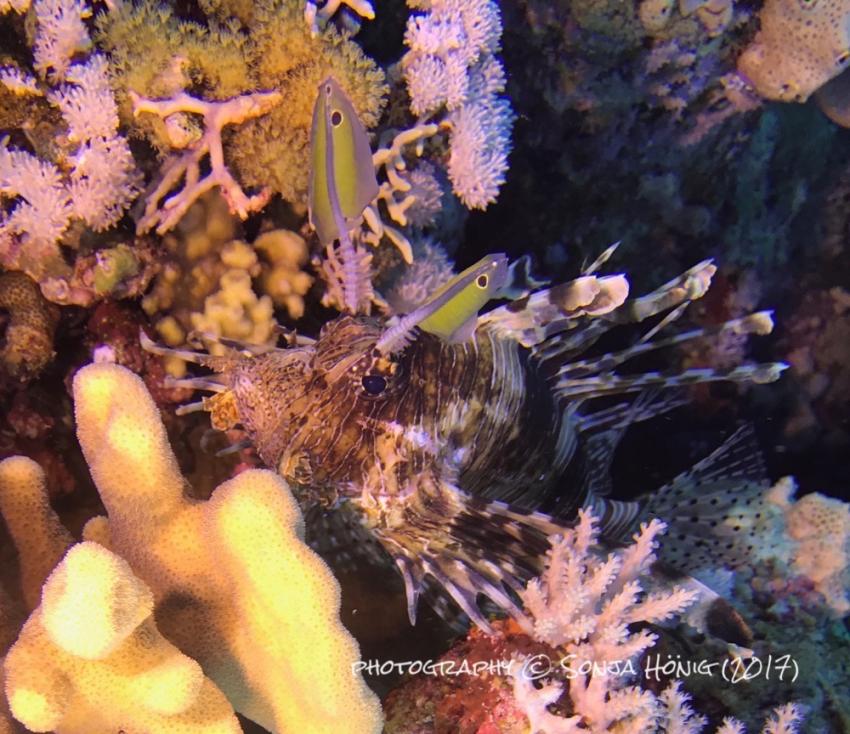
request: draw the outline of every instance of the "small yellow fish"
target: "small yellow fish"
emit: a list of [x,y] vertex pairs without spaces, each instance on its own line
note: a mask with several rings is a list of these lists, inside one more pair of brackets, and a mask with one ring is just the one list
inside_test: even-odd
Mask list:
[[502,253],[488,255],[453,278],[439,289],[422,305],[399,319],[386,330],[375,347],[384,354],[392,353],[404,347],[410,340],[414,327],[419,326],[422,330],[435,335],[449,343],[459,343],[467,341],[472,335],[476,326],[479,312],[487,302],[498,296],[499,292],[507,283],[509,272],[507,257]]
[[378,186],[368,136],[349,98],[333,78],[329,77],[322,82],[314,108],[311,133],[312,167],[309,190],[309,219],[321,242],[326,245],[339,238],[345,248],[348,231],[357,224],[365,208],[378,194]]

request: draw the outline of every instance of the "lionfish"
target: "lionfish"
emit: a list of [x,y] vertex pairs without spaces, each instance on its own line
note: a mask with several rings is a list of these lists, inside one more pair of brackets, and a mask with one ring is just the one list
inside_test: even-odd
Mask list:
[[[681,404],[681,398],[660,398],[654,390],[718,380],[766,382],[776,379],[783,364],[740,366],[730,370],[688,369],[676,374],[618,374],[617,368],[632,358],[697,337],[768,332],[773,324],[767,311],[662,338],[657,331],[704,293],[715,267],[704,261],[648,295],[628,300],[625,276],[596,276],[596,263],[576,280],[536,292],[476,317],[474,332],[464,341],[453,341],[417,328],[400,340],[397,326],[382,317],[342,315],[324,325],[315,341],[300,337],[284,348],[214,356],[159,347],[146,340],[148,350],[177,355],[211,368],[217,374],[177,382],[216,393],[187,409],[208,411],[217,430],[242,425],[263,462],[287,480],[303,502],[342,511],[346,522],[368,530],[398,566],[405,580],[409,618],[414,623],[419,592],[435,585],[446,592],[480,628],[491,629],[478,598],[482,595],[519,620],[525,619],[513,593],[541,571],[551,535],[563,531],[581,507],[592,507],[600,520],[601,535],[615,544],[630,537],[640,519],[659,514],[695,549],[711,553],[719,522],[742,495],[761,487],[761,469],[750,453],[747,431],[739,431],[715,453],[645,501],[623,502],[606,497],[608,463],[623,428]],[[638,323],[666,313],[666,317],[633,346],[594,357],[585,356],[600,337],[618,326]],[[599,402],[598,398],[636,393],[633,400]],[[729,553],[740,550],[733,539],[726,538]]]
[[[525,624],[515,593],[541,572],[551,536],[563,531],[581,507],[593,507],[603,537],[614,544],[628,538],[642,519],[658,514],[672,524],[671,538],[681,537],[697,553],[718,552],[716,533],[728,533],[720,550],[730,557],[741,549],[722,520],[740,496],[760,490],[761,469],[750,453],[748,432],[740,432],[696,467],[643,502],[620,502],[606,497],[611,456],[624,427],[682,404],[678,396],[663,398],[661,389],[719,380],[765,382],[776,380],[783,364],[741,366],[725,371],[691,369],[675,374],[620,374],[617,369],[632,358],[702,336],[770,332],[770,312],[757,313],[713,327],[660,336],[690,302],[704,295],[716,267],[706,260],[644,297],[629,299],[625,276],[596,274],[614,251],[610,247],[574,281],[541,290],[524,289],[508,303],[479,316],[485,302],[516,289],[521,269],[509,267],[505,255],[490,255],[455,278],[413,313],[391,319],[357,314],[361,297],[357,264],[363,262],[348,233],[377,190],[367,137],[349,100],[332,78],[322,83],[314,112],[310,219],[343,280],[344,314],[324,325],[316,340],[294,337],[286,348],[240,350],[229,356],[213,356],[144,344],[153,352],[176,355],[211,368],[215,376],[176,381],[182,385],[214,391],[215,395],[183,409],[209,411],[214,429],[242,425],[263,462],[285,478],[305,505],[334,509],[346,532],[367,531],[399,567],[405,582],[409,618],[413,624],[420,593],[445,591],[471,620],[486,631],[491,629],[479,599],[481,595]],[[619,351],[590,356],[592,348],[610,329],[657,320],[638,342]],[[332,246],[339,240],[339,261]]]

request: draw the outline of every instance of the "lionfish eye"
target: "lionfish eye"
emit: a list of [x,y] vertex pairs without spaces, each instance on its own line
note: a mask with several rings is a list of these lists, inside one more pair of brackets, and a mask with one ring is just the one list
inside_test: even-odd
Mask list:
[[487,287],[489,280],[488,276],[486,274],[482,274],[476,279],[476,283],[479,288],[483,289]]
[[386,379],[380,375],[365,375],[362,379],[362,384],[367,393],[374,396],[380,395],[387,387]]
[[333,127],[338,127],[342,123],[343,117],[342,113],[338,110],[334,110],[331,114],[331,123]]

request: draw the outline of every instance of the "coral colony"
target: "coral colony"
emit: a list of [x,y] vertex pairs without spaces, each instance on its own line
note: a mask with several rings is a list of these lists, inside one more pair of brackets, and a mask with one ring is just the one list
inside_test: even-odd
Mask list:
[[[847,0],[502,0],[407,0],[407,5],[356,0],[105,0],[0,0],[0,516],[0,734],[450,733],[475,734],[841,732],[850,722],[850,505],[788,475],[771,484],[747,418],[775,421],[782,445],[850,447],[850,295],[834,274],[847,271],[849,175],[837,126],[850,126],[850,5]],[[366,657],[344,623],[349,604],[338,579],[364,584],[377,567],[402,574],[379,601],[382,615],[401,608],[406,637],[439,623],[421,610],[431,604],[455,640],[434,642],[425,661]],[[725,422],[726,441],[696,440],[704,458],[669,481],[614,500],[612,466],[624,432],[663,414],[672,452],[709,422]],[[798,254],[801,223],[821,200],[820,246]],[[778,338],[763,342],[780,320],[758,306],[788,300]],[[485,250],[470,233],[494,215]],[[359,180],[372,182],[367,201],[351,209]],[[316,241],[315,222],[331,222],[329,241]],[[359,143],[368,170],[347,168]],[[630,281],[664,284],[635,297]],[[797,105],[812,97],[824,114]]]

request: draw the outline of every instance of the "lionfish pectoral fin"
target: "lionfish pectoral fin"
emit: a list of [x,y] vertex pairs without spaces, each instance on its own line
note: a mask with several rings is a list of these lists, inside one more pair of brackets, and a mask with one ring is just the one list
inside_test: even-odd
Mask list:
[[449,482],[436,482],[424,490],[419,489],[406,499],[405,510],[397,515],[404,520],[399,526],[375,525],[372,530],[400,569],[405,581],[409,617],[415,621],[416,607],[422,591],[431,582],[440,587],[477,626],[489,634],[492,630],[478,597],[484,597],[523,626],[530,629],[530,623],[519,603],[517,592],[523,590],[528,580],[542,572],[545,555],[550,546],[549,536],[563,531],[563,527],[546,515],[520,511],[500,502],[487,502],[468,496]]
[[[216,372],[225,372],[233,363],[233,358],[228,356],[217,356],[203,352],[164,346],[155,342],[147,336],[143,329],[140,329],[139,334],[140,345],[144,351],[163,357],[172,357],[208,368]],[[218,388],[201,387],[201,389],[216,389]],[[212,382],[215,382],[210,378],[206,378]]]
[[682,616],[686,624],[699,632],[724,643],[747,648],[753,643],[753,632],[739,612],[717,592],[695,577],[684,574],[662,562],[657,562],[652,565],[650,574],[646,583],[650,593],[671,592],[674,588],[691,592],[695,600]]
[[416,622],[418,602],[422,589],[424,575],[424,571],[422,567],[413,563],[408,557],[401,555],[396,555],[394,559],[402,575],[404,583],[407,603],[407,611],[409,620],[411,625],[415,626]]
[[686,572],[734,567],[748,561],[758,530],[755,520],[759,516],[764,491],[768,485],[765,469],[752,427],[746,424],[725,440],[723,444],[693,467],[645,498],[638,522],[651,516],[661,518],[669,527],[660,542],[659,557],[666,563]]
[[538,291],[481,315],[478,324],[485,324],[504,337],[513,339],[536,353],[547,342],[576,329],[588,317],[600,317],[615,310],[625,302],[629,291],[628,283],[624,275],[599,276],[587,274],[568,282]]

